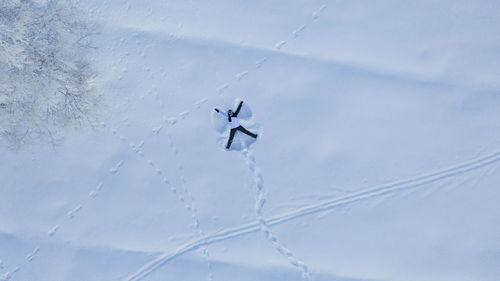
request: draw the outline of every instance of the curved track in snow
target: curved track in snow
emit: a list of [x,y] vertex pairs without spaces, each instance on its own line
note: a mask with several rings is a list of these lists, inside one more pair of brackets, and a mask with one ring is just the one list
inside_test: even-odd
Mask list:
[[[335,208],[368,199],[415,188],[455,176],[467,173],[500,162],[500,151],[480,158],[441,170],[404,180],[377,186],[347,195],[326,200],[279,215],[264,220],[267,226],[271,226],[281,224],[298,218],[331,210]],[[241,236],[262,230],[260,221],[244,225],[224,230],[180,246],[175,252],[162,254],[127,277],[124,281],[134,281],[141,280],[167,263],[187,253],[204,246],[224,241]]]

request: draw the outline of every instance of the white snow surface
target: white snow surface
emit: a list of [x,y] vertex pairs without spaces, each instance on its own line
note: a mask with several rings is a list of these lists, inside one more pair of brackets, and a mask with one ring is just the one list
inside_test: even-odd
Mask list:
[[[0,161],[0,281],[79,281],[108,280],[133,281],[197,280],[284,281],[297,280],[500,281],[500,32],[500,2],[487,0],[357,1],[294,1],[86,0],[79,3],[101,29],[94,61],[99,71],[99,89],[105,95],[108,114],[96,130],[70,133],[61,147],[33,146],[17,152],[2,146]],[[264,136],[247,148],[224,152],[212,108],[233,106],[238,97],[251,107],[246,116]]]

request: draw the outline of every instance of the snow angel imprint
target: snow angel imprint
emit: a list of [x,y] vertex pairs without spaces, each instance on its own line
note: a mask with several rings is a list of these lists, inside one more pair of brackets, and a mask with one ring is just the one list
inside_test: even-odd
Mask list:
[[228,150],[230,149],[236,134],[238,131],[249,136],[254,139],[259,135],[251,132],[241,125],[239,121],[238,116],[243,105],[243,101],[240,101],[236,110],[234,111],[230,109],[225,114],[217,108],[213,108],[219,115],[223,117],[226,123],[230,125],[231,129],[229,133],[229,138],[227,141],[225,148]]

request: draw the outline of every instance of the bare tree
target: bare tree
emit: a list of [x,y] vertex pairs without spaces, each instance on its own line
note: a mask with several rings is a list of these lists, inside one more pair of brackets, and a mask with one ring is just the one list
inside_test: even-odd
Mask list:
[[94,88],[95,71],[93,71],[89,55],[93,49],[92,41],[96,28],[82,18],[79,11],[69,2],[60,2],[56,0],[37,2],[30,0],[0,0],[0,133],[9,145],[18,148],[35,141],[47,141],[55,146],[61,139],[68,128],[80,128],[93,125],[97,118],[101,102],[101,97]]

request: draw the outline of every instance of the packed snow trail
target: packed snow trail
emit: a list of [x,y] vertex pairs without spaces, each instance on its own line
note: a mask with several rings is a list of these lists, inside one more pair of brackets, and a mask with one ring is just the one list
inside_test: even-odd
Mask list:
[[245,158],[246,163],[253,175],[254,179],[254,185],[256,193],[255,211],[257,219],[260,225],[260,229],[265,235],[267,239],[271,242],[278,252],[286,257],[293,266],[300,270],[302,276],[302,280],[307,281],[311,280],[309,270],[307,265],[296,257],[276,236],[266,222],[262,211],[265,204],[264,184],[263,177],[261,170],[257,167],[255,157],[252,152],[245,148],[242,153]]
[[[343,206],[357,202],[419,187],[428,184],[440,181],[455,176],[464,174],[500,162],[500,151],[477,159],[457,165],[452,167],[405,180],[377,186],[336,198],[332,198],[321,202],[304,207],[276,216],[264,220],[268,226],[278,225],[295,219],[310,215],[325,212]],[[259,231],[261,228],[261,222],[255,222],[224,230],[180,246],[174,253],[164,253],[145,265],[125,279],[123,281],[136,281],[141,280],[167,263],[187,253],[204,246],[224,241]]]

